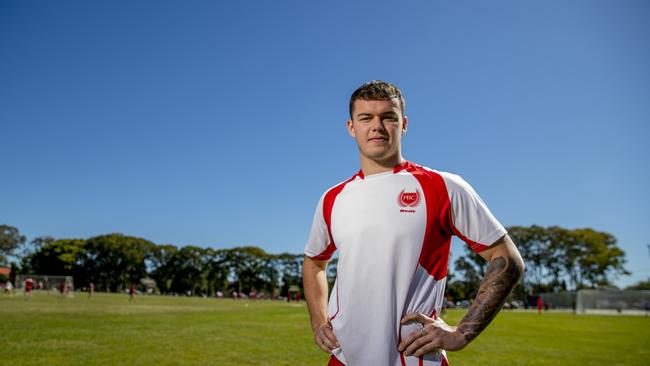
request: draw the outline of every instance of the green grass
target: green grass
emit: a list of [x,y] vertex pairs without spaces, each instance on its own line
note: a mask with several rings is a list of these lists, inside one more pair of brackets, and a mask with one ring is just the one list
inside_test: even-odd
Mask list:
[[[313,344],[305,305],[270,301],[241,301],[192,298],[157,297],[138,297],[135,302],[129,303],[126,295],[97,294],[92,300],[83,295],[66,299],[53,295],[38,294],[28,302],[21,296],[0,295],[0,365],[156,365],[326,365],[328,357]],[[483,334],[463,351],[449,354],[451,365],[650,365],[650,318],[618,316],[576,316],[560,313],[546,313],[539,317],[536,313],[503,312]],[[446,319],[451,325],[462,317],[462,311],[450,311]]]

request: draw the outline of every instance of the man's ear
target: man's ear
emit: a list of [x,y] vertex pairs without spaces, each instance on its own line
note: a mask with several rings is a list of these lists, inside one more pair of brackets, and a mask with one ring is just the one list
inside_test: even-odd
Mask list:
[[355,132],[354,130],[353,121],[351,120],[347,120],[347,128],[348,132],[351,137],[356,138]]
[[408,124],[408,120],[407,116],[405,116],[403,117],[402,130],[402,134],[405,134],[407,131]]

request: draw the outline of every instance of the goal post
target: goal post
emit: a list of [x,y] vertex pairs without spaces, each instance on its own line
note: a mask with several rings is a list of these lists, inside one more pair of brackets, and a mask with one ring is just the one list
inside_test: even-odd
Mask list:
[[650,315],[650,291],[605,289],[586,289],[576,291],[552,293],[543,293],[539,295],[542,299],[543,303],[553,310],[572,310],[577,314],[610,314],[614,315],[618,314],[629,315]]
[[25,286],[25,280],[29,278],[33,279],[33,291],[55,291],[59,293],[63,290],[73,294],[74,288],[74,281],[72,276],[43,275],[35,274],[17,274],[16,279],[15,288],[24,290]]
[[626,290],[581,290],[576,292],[576,314],[618,314],[641,315],[646,315],[650,314],[650,291]]

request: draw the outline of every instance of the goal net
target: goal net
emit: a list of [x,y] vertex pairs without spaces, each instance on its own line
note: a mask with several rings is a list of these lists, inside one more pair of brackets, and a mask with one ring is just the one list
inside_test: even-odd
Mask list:
[[72,294],[74,291],[74,282],[72,276],[64,276],[42,275],[30,274],[24,275],[18,274],[16,277],[16,281],[15,288],[24,290],[25,286],[26,280],[31,279],[33,284],[32,287],[33,291],[45,291],[49,292],[53,291],[59,293],[67,293]]
[[576,293],[576,312],[579,314],[631,314],[646,315],[650,314],[650,291],[614,290],[581,290]]

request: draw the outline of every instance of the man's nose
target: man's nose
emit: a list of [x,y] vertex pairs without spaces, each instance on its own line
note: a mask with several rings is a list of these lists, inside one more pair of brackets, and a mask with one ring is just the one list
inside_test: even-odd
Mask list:
[[378,117],[373,118],[371,127],[373,131],[374,130],[384,130],[385,128],[383,121],[381,117],[377,116]]

